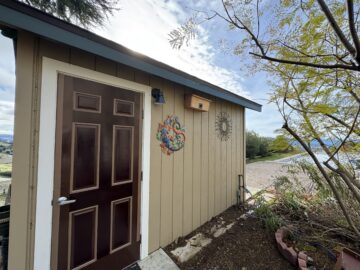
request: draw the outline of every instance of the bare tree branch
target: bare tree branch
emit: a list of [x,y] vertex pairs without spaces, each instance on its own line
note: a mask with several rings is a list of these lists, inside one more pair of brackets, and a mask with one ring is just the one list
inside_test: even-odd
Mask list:
[[335,19],[332,14],[324,0],[317,0],[318,4],[319,4],[321,9],[325,15],[329,22],[335,33],[338,37],[346,49],[355,57],[356,55],[356,50],[345,36],[343,32],[335,20]]
[[356,52],[355,54],[355,58],[359,64],[360,62],[360,45],[359,38],[357,34],[357,30],[355,26],[354,13],[354,4],[352,0],[347,0],[347,7],[348,13],[350,34],[351,34],[353,42],[354,42]]
[[[357,123],[357,119],[359,115],[360,111],[360,106],[358,109],[352,125],[350,129],[345,137],[342,141],[341,143],[328,159],[328,160],[324,162],[324,164],[329,163],[329,162],[339,151],[345,144],[353,132]],[[359,187],[360,189],[360,186]]]
[[250,52],[250,54],[260,58],[266,60],[279,63],[295,65],[300,66],[304,66],[317,68],[326,69],[342,69],[356,71],[360,71],[359,67],[351,65],[334,64],[330,65],[312,63],[306,62],[296,61],[284,59],[280,59],[268,56],[265,54],[260,54],[252,52]]
[[357,235],[360,237],[360,233],[358,229],[355,225],[348,213],[346,208],[337,189],[331,180],[329,176],[320,163],[316,156],[313,152],[303,140],[298,136],[296,132],[289,127],[287,123],[283,124],[283,128],[289,132],[301,145],[310,156],[323,176],[330,187],[345,217],[349,224]]

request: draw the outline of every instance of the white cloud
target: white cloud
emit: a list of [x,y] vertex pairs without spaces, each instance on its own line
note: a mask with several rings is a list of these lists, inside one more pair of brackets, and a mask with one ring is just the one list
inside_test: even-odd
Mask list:
[[216,49],[208,40],[208,32],[203,28],[200,29],[201,33],[197,39],[193,40],[189,46],[185,46],[180,50],[176,50],[172,49],[168,41],[170,31],[180,26],[180,24],[190,16],[191,12],[174,1],[144,0],[132,1],[134,0],[123,0],[121,3],[121,10],[116,13],[109,21],[105,28],[95,30],[98,34],[114,41],[134,50],[209,82],[241,95],[249,97],[249,93],[245,91],[241,84],[242,78],[234,71],[219,66],[215,59],[217,53]]
[[[13,44],[12,40],[1,35],[0,36],[0,53],[1,57],[0,66],[1,69],[13,74],[15,73],[15,69],[14,52]],[[0,79],[0,84],[2,81],[0,77]]]
[[0,87],[3,88],[9,88],[14,89],[15,87],[15,73],[4,68],[0,66]]
[[14,103],[12,102],[0,100],[0,134],[12,134],[13,132],[14,112]]
[[15,87],[15,63],[13,45],[11,40],[4,37],[0,35],[0,93],[0,134],[13,134],[14,109]]
[[[218,46],[217,39],[225,35],[231,38],[233,33],[224,31],[220,33],[220,28],[227,28],[223,25],[218,25],[214,22],[207,23],[205,28],[200,28],[201,34],[187,46],[179,50],[172,49],[168,41],[168,34],[192,15],[193,9],[204,10],[214,10],[218,9],[219,1],[198,0],[190,0],[186,1],[180,0],[121,0],[121,10],[116,12],[115,16],[110,18],[105,28],[95,29],[96,33],[134,50],[209,82],[247,97],[251,97],[263,103],[262,99],[266,97],[265,93],[269,91],[263,78],[244,78],[237,68],[241,65],[241,59],[229,57],[224,62],[224,56]],[[12,133],[13,125],[15,66],[12,41],[0,35],[0,133]],[[247,113],[247,125],[249,129],[253,129],[263,135],[273,135],[273,130],[281,125],[276,109],[269,105],[264,105],[264,113],[252,112]]]
[[275,104],[265,104],[261,113],[251,110],[247,110],[246,115],[246,129],[255,131],[261,135],[264,136],[272,137],[276,136],[275,129],[281,129],[283,122],[280,115],[277,110]]

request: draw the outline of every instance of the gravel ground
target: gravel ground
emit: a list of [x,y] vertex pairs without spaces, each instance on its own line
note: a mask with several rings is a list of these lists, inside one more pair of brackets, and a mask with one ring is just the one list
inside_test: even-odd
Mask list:
[[[262,161],[258,162],[251,163],[246,165],[246,182],[248,189],[252,192],[257,191],[266,187],[270,186],[274,181],[277,176],[287,175],[287,165],[276,161]],[[308,179],[305,174],[299,174],[298,177],[302,182]]]

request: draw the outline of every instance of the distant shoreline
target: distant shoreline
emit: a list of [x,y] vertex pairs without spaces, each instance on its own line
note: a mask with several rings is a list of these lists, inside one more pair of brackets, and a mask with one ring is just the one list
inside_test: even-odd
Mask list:
[[286,160],[291,160],[291,159],[306,155],[308,154],[305,152],[301,152],[303,153],[294,154],[294,155],[282,158],[270,161],[266,161],[266,162],[277,163],[281,163],[283,164],[287,162],[282,162]]

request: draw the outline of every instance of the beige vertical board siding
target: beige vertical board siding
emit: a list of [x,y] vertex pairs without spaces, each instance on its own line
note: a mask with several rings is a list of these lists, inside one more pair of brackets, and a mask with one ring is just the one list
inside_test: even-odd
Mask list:
[[15,107],[14,144],[14,152],[12,182],[12,193],[11,204],[10,229],[9,242],[9,269],[29,269],[28,258],[31,247],[29,241],[29,237],[33,230],[28,219],[29,215],[29,205],[32,188],[31,184],[32,180],[34,164],[31,158],[33,154],[33,123],[32,119],[33,111],[33,93],[32,91],[34,71],[34,47],[35,39],[30,35],[23,32],[18,32],[17,54],[16,63],[17,67]]
[[[171,242],[173,238],[172,233],[172,214],[173,216],[172,207],[172,193],[173,171],[173,164],[174,154],[169,155],[162,153],[162,163],[161,194],[160,192],[161,200],[161,220],[160,225],[161,229],[160,234],[160,245],[164,246]],[[163,86],[164,96],[166,102],[163,106],[163,110],[162,121],[166,119],[168,115],[173,115],[174,111],[174,89],[172,84],[165,81]]]
[[231,141],[230,155],[231,157],[231,200],[230,204],[232,205],[234,204],[235,194],[235,187],[236,173],[235,160],[236,142],[235,138],[236,128],[235,124],[236,122],[236,117],[235,113],[234,104],[230,104],[230,116],[232,120],[232,124]]
[[85,68],[93,70],[95,70],[95,56],[86,52],[75,48],[71,48],[70,51],[70,60],[71,64],[79,66]]
[[192,231],[193,225],[193,134],[194,128],[193,130],[194,111],[190,109],[184,109],[184,125],[186,129],[186,140],[184,148],[184,178],[183,209],[183,231],[182,235],[187,235]]
[[[161,199],[160,194],[161,188],[162,158],[162,154],[160,146],[160,142],[156,139],[156,135],[158,128],[159,123],[162,121],[162,114],[163,106],[159,105],[153,105],[151,112],[151,148],[150,171],[150,192],[149,196],[150,200],[149,213],[149,252],[155,251],[160,245],[160,221]],[[150,82],[151,86],[157,88],[162,88],[162,80],[156,77],[151,77]]]
[[[239,164],[240,170],[241,171],[238,173],[243,175],[245,180],[245,173],[244,168],[246,161],[246,148],[244,147],[245,145],[245,131],[244,124],[245,126],[244,111],[242,107],[238,112],[239,115],[241,120],[239,124],[239,132],[240,136],[239,141]],[[241,199],[243,199],[242,196],[241,194]]]
[[[221,142],[217,134],[216,127],[216,126],[215,127],[215,184],[214,182],[215,190],[215,199],[214,197],[215,203],[214,201],[215,207],[215,215],[216,215],[221,212],[222,206],[222,198],[221,193],[222,184],[221,180],[222,176],[221,167]],[[215,106],[216,104],[215,119],[215,124],[213,125],[217,125],[216,124],[218,114],[221,112],[221,104],[219,100],[217,100]]]
[[200,211],[200,218],[201,224],[205,223],[208,219],[208,211],[209,189],[209,156],[208,158],[209,150],[209,136],[208,131],[209,133],[208,122],[208,112],[202,112],[201,115],[201,142],[200,140],[201,146],[201,171],[200,194],[200,204],[201,202]]
[[[40,39],[39,44],[39,51],[40,57],[45,56],[46,57],[54,59],[68,63],[70,62],[70,48],[67,46],[61,44],[55,43],[49,41],[44,39]],[[41,82],[41,71],[38,75],[38,78]],[[41,57],[37,61],[42,62]]]
[[117,76],[127,80],[134,81],[135,79],[135,71],[129,67],[125,65],[119,64],[116,65],[117,71]]
[[[243,174],[244,180],[244,184],[245,188],[247,186],[246,177],[246,172],[245,168],[246,164],[246,133],[245,126],[246,128],[245,112],[246,114],[245,108],[241,108],[241,117],[242,121],[241,130],[241,135],[243,136],[241,145],[242,147],[241,151],[242,155],[241,161],[241,174]],[[241,199],[245,200],[244,196],[242,196],[243,198]],[[245,194],[246,193],[242,194],[245,195]]]
[[201,131],[201,112],[194,111],[193,140],[193,230],[201,225],[200,213],[201,215],[200,207],[201,201],[200,203],[201,195],[200,191],[201,187]]
[[231,104],[231,112],[232,110],[231,116],[233,120],[232,135],[231,155],[232,167],[232,177],[231,181],[232,185],[231,190],[232,193],[231,202],[232,205],[236,203],[236,199],[237,179],[238,170],[236,164],[236,150],[238,138],[239,135],[237,131],[237,124],[240,120],[237,115],[236,112],[237,107],[235,105]]
[[[232,143],[232,137],[230,133],[229,136],[226,142],[226,188],[226,208],[230,207],[231,206],[232,188],[232,178],[233,180],[232,167],[231,155],[232,149],[231,151]],[[231,112],[231,104],[227,102],[226,105],[226,111],[228,115],[231,120],[231,124],[233,124],[234,120],[232,117]]]
[[113,76],[117,76],[117,68],[116,63],[110,60],[106,59],[102,57],[97,56],[95,59],[95,65],[96,71],[100,72]]
[[212,102],[210,106],[208,121],[209,147],[209,154],[208,152],[209,162],[208,169],[209,183],[208,193],[209,198],[208,202],[209,214],[208,218],[211,219],[215,214],[215,142],[216,138],[215,129],[216,103]]
[[[172,201],[172,214],[173,236],[173,240],[182,235],[183,231],[183,214],[184,184],[184,149],[181,149],[174,154],[173,163],[174,161],[173,170],[173,187],[172,194],[173,192]],[[174,113],[178,118],[181,125],[184,125],[184,91],[182,86],[176,85],[175,86],[174,96],[175,94],[174,103]],[[186,136],[185,138],[185,144],[186,142]]]
[[150,77],[149,74],[145,73],[141,71],[135,71],[134,80],[135,82],[145,85],[149,85],[150,81]]
[[[240,135],[238,139],[238,144],[237,148],[238,154],[238,165],[239,173],[240,175],[244,173],[243,168],[244,168],[244,164],[242,160],[242,158],[246,159],[244,153],[244,147],[243,149],[244,143],[243,145],[244,141],[243,127],[244,123],[243,114],[242,108],[239,108],[237,111],[238,116],[240,120],[238,124],[237,131]],[[241,193],[240,195],[240,199],[244,199],[241,197],[243,197]]]
[[[9,261],[10,269],[32,269],[34,233],[31,224],[35,219],[36,191],[36,176],[38,140],[39,104],[42,55],[44,56],[143,84],[162,89],[166,100],[166,104],[152,107],[150,176],[149,253],[179,237],[186,235],[234,203],[237,186],[237,174],[244,174],[245,159],[244,108],[213,98],[208,114],[184,108],[184,88],[162,79],[114,62],[79,50],[38,38],[19,31],[17,57],[17,91],[16,95],[13,179],[12,186],[13,192],[10,239],[10,256]],[[160,143],[156,138],[158,126],[167,116],[175,113],[186,129],[185,147],[169,156],[161,152]],[[215,125],[217,114],[225,110],[231,115],[233,126],[232,136],[227,142],[222,141],[217,136]],[[185,89],[187,93],[191,93],[191,89]]]
[[[236,171],[236,188],[240,188],[238,186],[239,182],[238,181],[238,176],[241,172],[240,171],[241,167],[240,160],[241,153],[240,150],[240,146],[242,138],[242,137],[239,132],[240,128],[241,120],[241,116],[238,107],[235,107],[235,114],[237,119],[238,119],[235,124],[236,138],[236,151],[235,155]],[[237,201],[237,198],[234,200]]]
[[[221,184],[221,205],[220,212],[224,211],[227,207],[226,208],[227,202],[227,154],[226,156],[227,150],[227,144],[225,140],[220,141],[221,163],[220,169],[221,171],[221,176],[220,180]],[[225,112],[226,110],[226,106],[225,102],[221,102],[221,112]]]

